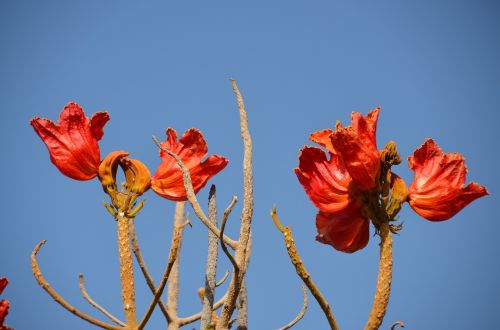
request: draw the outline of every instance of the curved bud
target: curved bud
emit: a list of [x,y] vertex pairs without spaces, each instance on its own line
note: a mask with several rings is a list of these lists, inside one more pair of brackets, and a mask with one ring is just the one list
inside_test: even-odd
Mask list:
[[390,220],[393,220],[401,208],[403,203],[407,200],[408,194],[408,189],[403,179],[397,175],[391,172],[390,193],[390,198],[389,202],[386,207],[386,210]]
[[397,147],[395,142],[393,141],[389,141],[384,148],[381,153],[381,160],[385,163],[388,168],[392,166],[393,165],[399,165],[401,162],[401,158],[397,150]]
[[150,188],[150,181],[151,175],[148,169],[145,164],[138,160],[134,159],[126,158],[121,158],[120,164],[125,174],[127,189],[136,194],[141,195]]
[[104,191],[109,195],[117,193],[116,176],[117,168],[119,164],[121,159],[130,154],[125,151],[120,150],[118,151],[114,151],[107,155],[101,162],[99,166],[98,173],[99,181],[100,179]]

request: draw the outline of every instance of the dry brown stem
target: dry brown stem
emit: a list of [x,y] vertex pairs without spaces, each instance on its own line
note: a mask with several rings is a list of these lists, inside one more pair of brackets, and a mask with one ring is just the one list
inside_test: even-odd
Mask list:
[[38,284],[58,303],[70,312],[86,321],[95,325],[102,328],[110,330],[122,330],[126,328],[116,326],[103,322],[92,317],[82,312],[73,306],[58,294],[56,290],[54,290],[46,280],[43,275],[40,269],[38,262],[36,258],[38,253],[41,248],[46,242],[46,240],[42,240],[41,242],[36,245],[31,255],[32,272]]
[[251,235],[251,226],[254,202],[253,195],[252,151],[252,142],[250,133],[248,127],[248,122],[244,102],[235,80],[231,79],[231,84],[236,97],[240,116],[240,129],[243,142],[244,151],[243,162],[243,204],[241,218],[241,223],[238,244],[235,250],[235,261],[239,268],[238,274],[235,272],[229,285],[228,296],[222,310],[217,329],[223,330],[228,329],[230,320],[235,308],[237,296],[240,292],[248,261],[247,254],[248,243]]
[[88,293],[85,287],[84,276],[81,272],[79,275],[79,287],[83,297],[91,305],[100,311],[111,320],[115,323],[123,327],[126,327],[126,324],[121,321],[93,300]]
[[301,320],[304,316],[306,312],[308,305],[308,298],[306,286],[303,283],[302,287],[303,291],[303,305],[300,311],[296,317],[290,322],[284,326],[278,329],[279,330],[286,330],[291,328]]
[[364,329],[367,330],[374,330],[379,329],[385,315],[389,299],[392,277],[392,268],[393,264],[392,255],[392,238],[388,222],[383,221],[380,226],[380,235],[381,239],[380,248],[380,255],[379,270],[377,282],[377,286],[373,304],[369,317]]
[[305,267],[295,245],[291,230],[288,226],[282,226],[276,212],[275,206],[270,213],[276,226],[284,236],[285,245],[291,261],[295,268],[297,273],[311,292],[322,309],[327,319],[331,329],[338,330],[338,326],[331,309],[328,303],[313,281],[310,274]]
[[133,261],[129,235],[130,230],[129,227],[132,220],[125,216],[123,212],[119,212],[116,217],[118,224],[118,246],[120,265],[120,274],[122,293],[123,308],[128,326],[133,327],[137,324],[136,308],[135,301],[134,276],[133,265]]
[[[205,286],[202,304],[202,316],[200,322],[200,329],[206,329],[208,325],[212,322],[212,317],[214,298],[216,283],[216,277],[218,254],[218,237],[208,230],[208,240],[207,257],[205,277]],[[215,185],[212,185],[209,193],[208,214],[209,219],[212,224],[217,227],[216,191]],[[223,235],[223,231],[221,229],[221,235]]]

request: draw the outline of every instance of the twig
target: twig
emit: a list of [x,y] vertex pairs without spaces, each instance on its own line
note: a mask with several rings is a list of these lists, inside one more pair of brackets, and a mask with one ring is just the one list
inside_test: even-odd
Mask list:
[[222,221],[219,239],[220,237],[221,246],[224,252],[229,259],[233,266],[236,274],[239,272],[240,268],[236,261],[229,251],[225,243],[222,239],[223,235],[224,235],[225,227],[227,222],[228,216],[227,216],[232,208],[236,202],[236,198],[235,200],[234,196],[231,204],[228,208],[224,214]]
[[224,283],[228,277],[229,275],[229,271],[226,271],[223,277],[217,282],[215,286],[218,287]]
[[301,320],[304,316],[306,312],[308,305],[308,299],[307,290],[305,285],[302,285],[303,293],[303,305],[298,315],[290,322],[284,326],[278,329],[279,330],[286,330],[291,328]]
[[37,254],[42,246],[46,243],[46,240],[42,240],[41,242],[36,245],[31,255],[32,272],[38,284],[58,303],[63,307],[75,315],[81,318],[86,321],[102,328],[110,330],[119,330],[123,327],[118,327],[101,321],[94,318],[84,313],[77,309],[69,303],[56,292],[50,285],[43,276],[36,258]]
[[248,309],[247,299],[248,297],[247,292],[247,288],[246,279],[247,278],[243,277],[240,290],[236,304],[237,314],[237,321],[238,325],[237,330],[247,330],[248,328]]
[[[147,284],[153,294],[156,292],[156,287],[154,283],[153,279],[146,265],[141,252],[138,242],[136,233],[135,228],[132,223],[130,227],[130,233],[132,244],[133,251],[139,266],[143,274]],[[166,318],[169,323],[171,318],[166,307],[160,299],[158,302],[160,309]]]
[[328,303],[313,281],[310,274],[305,267],[296,248],[293,238],[291,230],[288,226],[282,226],[276,212],[276,206],[271,211],[271,215],[276,226],[284,236],[285,245],[291,261],[295,268],[297,273],[309,289],[321,307],[327,319],[331,329],[338,330],[338,326],[331,309]]
[[84,276],[81,272],[79,275],[79,287],[83,297],[86,300],[94,307],[100,311],[115,323],[123,327],[126,327],[126,324],[121,321],[101,306],[94,301],[90,296],[86,290],[84,280]]
[[390,330],[395,330],[396,328],[396,326],[400,326],[400,327],[404,328],[405,326],[404,322],[403,322],[399,320],[395,322],[391,325]]
[[[174,231],[179,230],[179,247],[173,267],[167,285],[167,309],[174,320],[177,318],[178,305],[179,291],[179,256],[181,248],[183,233],[184,224],[185,206],[185,202],[177,202],[176,204],[174,216]],[[175,329],[175,322],[171,322],[174,324],[169,323],[169,330]],[[172,240],[172,246],[174,243],[174,237]],[[187,222],[190,220],[186,220]]]
[[[190,174],[188,169],[179,156],[167,149],[162,147],[160,143],[154,135],[152,138],[157,147],[168,154],[175,159],[177,163],[180,167],[183,173],[183,179],[186,192],[188,200],[192,206],[195,213],[205,226],[216,235],[220,237],[220,232],[218,228],[211,223],[206,215],[203,211],[196,197],[192,183]],[[238,244],[239,243],[235,241],[224,235],[224,241],[230,246],[235,249]]]
[[380,235],[381,239],[380,248],[380,255],[379,270],[377,282],[377,286],[373,304],[368,320],[365,326],[365,330],[374,330],[379,329],[385,315],[389,299],[392,277],[392,239],[388,222],[383,221],[380,225]]
[[[201,318],[202,314],[201,310],[200,312],[197,313],[187,317],[179,318],[178,321],[179,326],[183,326],[197,321]],[[224,303],[225,300],[227,296],[227,292],[223,297],[221,297],[218,301],[214,303],[213,308],[214,311],[221,307]]]
[[169,277],[170,273],[175,262],[177,257],[180,246],[181,240],[181,233],[182,227],[175,227],[173,235],[173,242],[171,248],[170,247],[169,259],[159,287],[156,292],[142,320],[137,327],[137,330],[142,330],[147,323],[153,311],[155,306],[160,298],[162,294]]
[[235,250],[235,260],[239,268],[238,276],[233,276],[228,288],[228,296],[222,310],[217,329],[228,329],[231,316],[235,310],[237,296],[240,292],[242,282],[245,275],[248,261],[247,254],[248,242],[251,235],[251,226],[254,202],[253,189],[252,156],[252,141],[248,126],[247,114],[242,96],[234,79],[231,79],[230,81],[237,100],[238,108],[240,116],[240,129],[243,142],[244,151],[243,162],[243,204],[241,216],[241,222],[239,238],[239,243]]
[[[218,253],[218,237],[209,231],[208,234],[208,251],[205,276],[205,287],[202,304],[203,304],[202,311],[202,315],[200,323],[200,329],[206,329],[208,325],[212,322],[212,315],[214,298],[216,283],[216,277]],[[216,189],[215,185],[212,185],[209,193],[208,214],[208,218],[213,225],[217,227],[216,193]],[[223,235],[222,230],[220,235]]]

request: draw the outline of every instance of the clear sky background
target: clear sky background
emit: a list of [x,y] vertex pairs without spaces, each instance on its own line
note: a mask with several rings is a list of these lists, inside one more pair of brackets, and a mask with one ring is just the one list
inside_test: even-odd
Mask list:
[[[185,1],[38,1],[4,0],[0,2],[0,90],[2,173],[0,236],[0,274],[11,280],[2,297],[12,301],[7,323],[19,330],[42,329],[89,329],[93,327],[60,307],[37,285],[31,274],[29,256],[34,246],[44,238],[48,241],[38,257],[47,280],[70,302],[82,310],[104,319],[83,300],[78,289],[78,272],[85,273],[88,290],[95,300],[122,319],[115,223],[100,203],[106,198],[97,180],[78,182],[65,177],[50,163],[48,152],[27,121],[36,115],[56,120],[66,102],[77,101],[89,116],[96,111],[108,110],[111,117],[100,145],[102,156],[116,149],[128,150],[154,172],[160,161],[150,137],[154,134],[163,140],[166,127],[174,127],[180,134],[190,127],[200,128],[208,141],[209,152],[223,155],[230,160],[228,167],[210,182],[216,185],[220,215],[234,194],[242,198],[242,149],[237,108],[228,78],[235,77],[245,98],[254,146],[255,199],[253,253],[248,273],[250,329],[275,329],[293,319],[302,305],[301,283],[289,261],[280,235],[269,218],[269,210],[276,202],[282,222],[291,226],[304,262],[331,305],[341,329],[360,329],[365,323],[373,300],[378,266],[378,237],[372,237],[367,247],[352,255],[344,254],[315,241],[315,210],[293,173],[300,147],[307,145],[310,132],[333,126],[338,119],[347,125],[351,111],[366,112],[381,105],[377,139],[380,149],[390,140],[395,140],[404,159],[428,137],[433,137],[445,151],[464,153],[469,170],[468,179],[487,186],[491,195],[474,202],[449,221],[434,224],[420,217],[406,205],[400,215],[405,227],[394,239],[394,273],[391,299],[382,329],[387,329],[395,320],[403,320],[409,329],[494,329],[500,313],[500,238],[499,199],[500,5],[495,1]],[[135,222],[145,258],[157,282],[164,269],[170,242],[174,204],[149,192],[145,196],[147,203]],[[192,215],[193,228],[186,231],[181,258],[180,314],[184,317],[201,309],[196,290],[203,285],[206,251],[206,230]],[[307,314],[295,329],[328,329],[328,324],[312,296]],[[140,275],[136,277],[139,315],[145,310],[152,296]],[[228,234],[236,237],[241,202],[228,223]],[[155,311],[148,329],[167,328],[161,312]],[[406,161],[395,169],[409,184],[413,178]],[[220,276],[231,266],[223,259],[218,272]],[[208,186],[198,196],[206,206]]]

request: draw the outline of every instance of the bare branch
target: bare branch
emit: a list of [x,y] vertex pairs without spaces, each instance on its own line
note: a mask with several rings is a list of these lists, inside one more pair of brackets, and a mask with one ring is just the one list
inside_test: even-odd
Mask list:
[[285,245],[291,261],[295,268],[297,273],[311,292],[321,307],[332,330],[338,330],[338,326],[328,303],[313,281],[311,276],[305,267],[295,245],[291,230],[288,226],[282,226],[276,212],[276,206],[271,211],[271,215],[276,226],[284,236]]
[[[179,156],[167,149],[162,147],[160,143],[154,135],[152,138],[157,147],[168,154],[175,159],[177,163],[180,167],[183,173],[183,179],[185,188],[187,195],[188,200],[192,206],[195,213],[205,226],[216,235],[220,237],[220,232],[218,228],[212,224],[210,222],[208,218],[202,209],[196,197],[192,183],[191,177],[188,169]],[[224,240],[231,248],[235,249],[238,243],[225,235]]]
[[101,321],[94,318],[84,313],[77,309],[69,303],[56,292],[50,285],[43,276],[36,258],[37,255],[42,246],[46,243],[46,240],[42,240],[41,242],[36,245],[31,255],[32,272],[38,284],[58,303],[63,307],[75,315],[90,323],[102,328],[110,330],[119,330],[123,327],[118,327]]
[[217,282],[215,286],[218,287],[224,283],[228,277],[229,275],[229,271],[226,271],[223,277]]
[[377,286],[373,303],[369,318],[365,326],[365,330],[374,330],[379,329],[385,315],[389,299],[392,277],[392,238],[388,222],[383,221],[380,225],[380,238],[381,236],[380,252],[379,271],[377,281]]
[[[177,202],[176,204],[174,216],[174,231],[178,230],[180,235],[179,240],[180,240],[179,247],[173,267],[167,285],[167,309],[174,320],[173,324],[177,318],[178,303],[179,293],[179,257],[183,235],[183,230],[185,226],[185,223],[189,223],[189,220],[186,216],[186,220],[184,223],[185,209],[185,202]],[[169,329],[175,326],[169,324]],[[174,237],[171,244],[174,245]]]
[[247,251],[249,241],[251,234],[251,226],[254,202],[253,189],[252,156],[252,142],[250,133],[248,127],[247,115],[243,99],[235,80],[231,79],[230,81],[237,100],[238,108],[240,115],[240,129],[243,142],[244,151],[243,162],[243,204],[241,218],[241,224],[238,245],[235,251],[235,260],[240,269],[237,275],[233,277],[229,285],[228,296],[222,310],[217,329],[228,329],[231,316],[235,310],[237,296],[240,292],[242,282],[246,272],[247,262],[249,260],[246,256],[249,251]]
[[303,291],[303,305],[298,315],[290,322],[284,326],[278,329],[279,330],[286,330],[291,328],[301,320],[304,316],[306,312],[308,305],[308,298],[306,286],[303,283],[302,287]]
[[158,302],[162,294],[177,256],[181,241],[181,228],[175,227],[173,237],[173,243],[170,249],[169,258],[168,262],[159,287],[156,292],[142,320],[138,326],[137,325],[137,330],[142,330],[147,323],[153,311],[155,306]]
[[[156,287],[154,283],[153,279],[146,265],[144,260],[139,246],[136,232],[135,228],[132,224],[130,227],[130,233],[132,244],[133,251],[135,255],[136,259],[143,274],[147,284],[153,294],[156,292]],[[160,309],[166,318],[169,323],[171,318],[166,307],[160,299],[158,302]]]
[[[178,323],[181,327],[182,326],[198,321],[201,317],[202,315],[202,311],[187,317],[181,318],[180,318]],[[227,297],[227,293],[222,297],[219,300],[213,304],[213,310],[217,310],[219,308],[223,305],[225,300]]]
[[115,323],[123,327],[126,327],[126,324],[121,321],[101,306],[94,301],[90,296],[86,290],[84,280],[84,276],[81,272],[79,275],[79,287],[83,297],[86,300],[94,307],[100,311]]
[[[200,329],[206,329],[208,325],[212,322],[212,314],[216,282],[216,277],[218,253],[218,237],[209,231],[208,234],[208,251],[205,276],[205,287],[202,302],[203,306],[202,311],[202,315],[200,323]],[[209,193],[208,216],[211,223],[217,227],[216,193],[216,189],[215,185],[212,185]],[[220,235],[223,235],[222,231]]]

